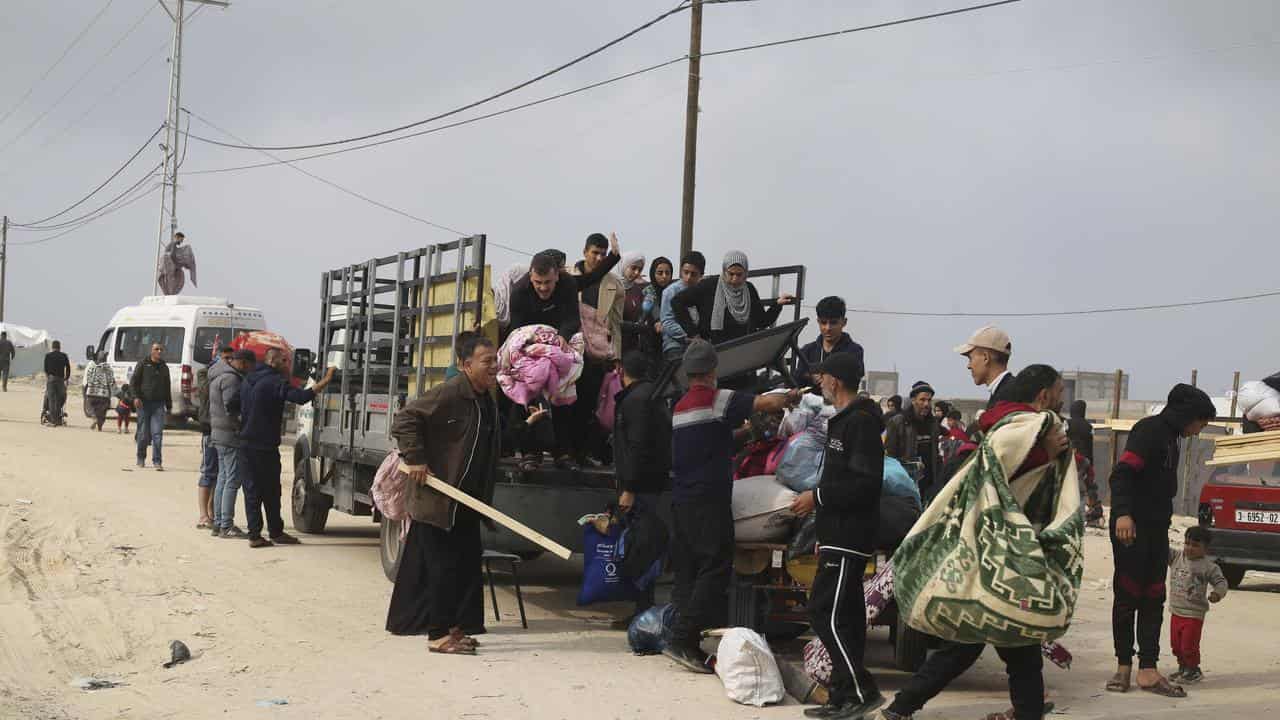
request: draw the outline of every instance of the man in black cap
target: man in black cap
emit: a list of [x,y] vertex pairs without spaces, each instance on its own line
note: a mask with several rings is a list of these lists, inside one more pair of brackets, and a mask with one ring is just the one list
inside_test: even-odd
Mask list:
[[926,506],[938,490],[936,480],[939,476],[939,424],[932,411],[933,388],[926,382],[920,381],[913,384],[909,396],[910,402],[906,410],[888,421],[885,438],[885,451],[888,456],[898,459],[914,475],[920,488],[923,502]]
[[732,494],[732,462],[735,448],[733,434],[755,412],[778,412],[799,401],[799,390],[758,396],[743,392],[717,389],[717,352],[706,340],[693,340],[686,349],[681,366],[688,378],[688,390],[675,406],[672,424],[672,457],[673,485],[671,558],[676,579],[671,598],[678,611],[670,642],[664,653],[691,672],[713,673],[700,646],[702,632],[724,617],[734,551],[734,531],[731,502]]
[[813,370],[820,374],[823,396],[839,410],[828,422],[828,436],[821,478],[816,489],[799,494],[791,508],[800,517],[817,510],[816,528],[819,568],[813,583],[809,606],[811,624],[833,661],[828,704],[805,710],[807,718],[860,718],[884,704],[884,699],[863,663],[866,634],[866,610],[862,582],[864,569],[875,548],[885,452],[879,435],[883,427],[878,403],[857,393],[864,374],[862,359],[853,353],[833,354]]

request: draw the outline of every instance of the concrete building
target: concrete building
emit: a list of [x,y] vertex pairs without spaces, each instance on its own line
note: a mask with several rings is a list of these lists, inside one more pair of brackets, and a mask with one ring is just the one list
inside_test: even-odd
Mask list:
[[898,394],[899,374],[895,371],[867,371],[865,379],[865,388],[867,393],[876,398],[886,398]]
[[[1065,388],[1064,397],[1065,403],[1069,406],[1070,402],[1078,399],[1088,401],[1101,401],[1112,402],[1115,397],[1115,382],[1116,378],[1114,372],[1093,372],[1077,370],[1070,370],[1062,372]],[[1126,373],[1123,377],[1120,390],[1120,399],[1126,401],[1129,397],[1129,382],[1130,376]]]

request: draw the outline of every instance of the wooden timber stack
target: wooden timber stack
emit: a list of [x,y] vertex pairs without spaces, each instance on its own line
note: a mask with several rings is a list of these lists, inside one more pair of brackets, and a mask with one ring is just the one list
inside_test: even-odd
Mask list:
[[1215,467],[1257,461],[1280,460],[1280,430],[1242,435],[1216,437],[1213,458],[1206,462],[1207,466]]

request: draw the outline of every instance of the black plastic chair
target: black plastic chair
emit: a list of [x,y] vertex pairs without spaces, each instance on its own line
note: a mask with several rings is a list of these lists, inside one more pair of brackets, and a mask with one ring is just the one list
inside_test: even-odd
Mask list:
[[522,628],[528,628],[521,587],[518,575],[518,567],[522,561],[517,555],[489,550],[484,550],[482,554],[482,562],[485,574],[488,581],[495,618],[495,622],[501,620],[497,602],[495,586],[491,564],[496,561],[508,563],[507,571],[512,577],[518,604]]

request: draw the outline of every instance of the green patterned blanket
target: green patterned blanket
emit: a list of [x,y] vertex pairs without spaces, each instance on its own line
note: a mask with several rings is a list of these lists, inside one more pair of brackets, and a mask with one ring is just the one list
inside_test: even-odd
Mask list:
[[1007,479],[1020,467],[1043,436],[1061,421],[1055,413],[1018,412],[1001,419],[986,435],[982,443],[919,518],[893,558],[898,609],[909,626],[945,640],[1010,647],[1037,644],[1061,637],[1069,627],[1081,582],[1083,527],[1073,454],[1031,470],[1011,482]]

